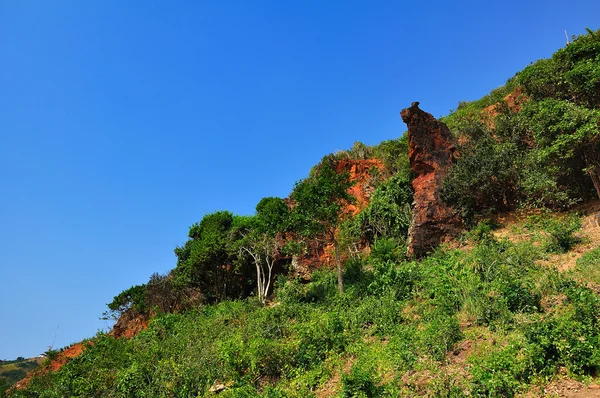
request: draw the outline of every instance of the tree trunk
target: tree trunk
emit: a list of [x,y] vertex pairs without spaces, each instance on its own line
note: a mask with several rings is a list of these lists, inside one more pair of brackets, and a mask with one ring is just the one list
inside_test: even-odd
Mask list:
[[589,174],[591,178],[595,188],[598,198],[600,198],[600,167],[597,165],[594,165],[587,167],[588,174]]
[[266,286],[264,290],[264,294],[265,298],[267,297],[270,286],[272,275],[272,271],[274,264],[274,260],[273,258],[270,262],[268,259],[266,260],[268,269],[268,274]]
[[336,262],[337,269],[338,285],[338,289],[340,294],[342,294],[344,289],[342,275],[342,268],[340,255],[339,246],[337,239],[334,239],[334,247]]

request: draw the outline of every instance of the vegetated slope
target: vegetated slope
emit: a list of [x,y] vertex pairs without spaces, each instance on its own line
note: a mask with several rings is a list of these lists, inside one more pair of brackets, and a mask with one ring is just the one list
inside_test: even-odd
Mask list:
[[4,361],[0,361],[0,389],[5,388],[14,384],[25,377],[28,372],[38,367],[39,364],[43,362],[43,358],[29,358],[27,359],[20,357],[15,360]]
[[467,396],[510,396],[568,372],[573,378],[591,374],[598,365],[598,351],[600,298],[594,289],[577,282],[579,269],[567,274],[540,262],[556,251],[573,251],[569,243],[577,218],[539,215],[527,218],[512,228],[538,232],[537,239],[514,242],[497,238],[486,222],[467,235],[471,249],[442,249],[420,262],[404,260],[393,242],[378,240],[368,258],[347,261],[344,273],[346,292],[338,294],[336,272],[329,270],[316,271],[310,283],[281,279],[271,305],[263,306],[257,299],[226,301],[181,314],[162,314],[155,317],[148,328],[129,340],[99,334],[85,351],[56,372],[32,379],[25,390],[15,392],[14,396],[212,396],[210,389],[222,388],[221,396],[364,396]]
[[[218,391],[222,397],[345,396],[513,396],[521,393],[539,396],[573,386],[580,387],[574,380],[592,381],[600,367],[600,295],[600,254],[596,206],[599,146],[600,32],[589,32],[550,58],[531,65],[489,96],[465,105],[444,119],[458,139],[460,156],[444,183],[444,198],[460,212],[472,229],[461,241],[417,261],[405,257],[412,195],[405,138],[370,147],[357,143],[351,150],[328,156],[302,181],[297,183],[289,199],[265,198],[258,204],[255,216],[237,216],[225,211],[209,214],[190,228],[188,241],[176,250],[177,266],[169,275],[153,275],[147,284],[130,288],[114,298],[107,315],[131,317],[153,316],[147,329],[127,340],[100,333],[87,348],[57,371],[32,377],[25,389],[12,391],[11,396],[211,396]],[[357,204],[348,194],[357,185],[341,162],[377,158],[385,167],[369,169],[370,193],[358,211],[346,211]],[[326,247],[334,247],[332,262],[344,263],[341,278],[327,266],[314,271],[308,283],[294,277],[294,268],[301,259]],[[528,208],[532,214],[503,229],[497,212]],[[561,212],[582,201],[586,205],[573,208],[584,213],[583,228],[580,214]],[[274,292],[269,287],[275,274],[278,278]],[[562,265],[568,258],[575,258],[569,267]],[[569,376],[569,385],[560,381]]]

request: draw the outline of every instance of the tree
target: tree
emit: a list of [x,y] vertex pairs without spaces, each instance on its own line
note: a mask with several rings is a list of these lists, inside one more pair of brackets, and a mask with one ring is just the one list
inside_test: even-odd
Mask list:
[[236,247],[232,239],[232,232],[234,217],[232,213],[225,211],[220,211],[204,216],[200,222],[191,226],[189,232],[190,239],[182,246],[175,249],[178,260],[176,269],[174,271],[174,286],[178,289],[194,288],[199,290],[208,302],[217,302],[227,298],[237,298],[245,295],[249,277],[248,270],[246,264],[240,263],[236,251]]
[[268,197],[262,199],[256,207],[257,215],[249,217],[243,217],[239,216],[234,219],[234,232],[239,236],[235,239],[240,251],[250,255],[256,268],[257,290],[259,300],[264,304],[271,285],[274,265],[280,254],[284,242],[281,235],[287,227],[289,216],[289,208],[281,198]]
[[577,105],[569,101],[549,98],[538,102],[532,102],[525,105],[522,111],[529,121],[529,126],[535,138],[537,158],[548,166],[558,166],[562,174],[577,175],[584,169],[591,179],[598,197],[600,198],[600,110],[592,109]]
[[326,243],[331,243],[334,247],[336,264],[338,276],[338,288],[341,294],[343,290],[342,269],[340,254],[340,247],[336,232],[340,221],[346,216],[343,212],[344,208],[356,200],[347,190],[354,184],[350,180],[349,172],[336,173],[336,162],[332,155],[327,155],[309,177],[296,183],[291,196],[293,202],[292,219],[294,229],[300,236],[319,239]]
[[588,30],[587,34],[576,37],[573,42],[558,51],[549,59],[539,61],[529,66],[519,73],[517,81],[531,101],[525,104],[523,111],[531,121],[531,129],[535,135],[536,149],[539,158],[548,166],[567,169],[569,173],[560,172],[565,179],[577,181],[577,176],[584,168],[591,179],[597,194],[600,198],[600,136],[599,131],[600,109],[600,31]]

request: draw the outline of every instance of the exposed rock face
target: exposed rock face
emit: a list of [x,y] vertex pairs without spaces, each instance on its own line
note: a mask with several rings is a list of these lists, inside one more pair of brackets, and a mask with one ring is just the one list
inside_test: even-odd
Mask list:
[[[336,173],[348,172],[350,175],[350,180],[355,184],[347,190],[356,198],[356,203],[347,205],[342,211],[344,214],[355,215],[368,206],[372,195],[375,189],[375,178],[373,172],[375,169],[380,173],[385,173],[385,167],[382,161],[378,159],[373,158],[371,159],[343,159],[338,162],[336,166]],[[311,279],[313,270],[321,268],[334,262],[334,249],[333,244],[324,244],[317,239],[307,242],[308,246],[307,255],[295,256],[291,261],[291,268],[295,276],[307,281]],[[352,249],[357,251],[368,252],[369,248],[360,245]],[[286,202],[290,208],[293,208],[293,203],[287,198]],[[342,255],[343,261],[346,257]]]
[[375,177],[370,172],[375,169],[380,173],[384,173],[385,167],[381,160],[373,158],[373,159],[356,160],[344,159],[339,162],[336,167],[336,173],[340,174],[347,171],[350,175],[350,180],[355,184],[347,191],[356,198],[356,203],[347,206],[343,211],[346,214],[356,215],[368,206],[371,197],[375,189],[374,183]]
[[112,331],[108,334],[116,338],[120,338],[123,337],[127,338],[131,338],[138,334],[143,330],[147,329],[150,320],[149,316],[134,313],[132,310],[130,310],[123,313],[113,327]]
[[446,125],[438,121],[430,114],[418,108],[419,102],[414,102],[411,107],[401,111],[402,120],[408,125],[409,153],[409,161],[415,177],[412,183],[414,191],[413,216],[413,222],[409,232],[409,242],[408,253],[420,258],[442,243],[446,242],[460,231],[462,223],[458,213],[447,205],[441,198],[440,193],[443,180],[457,156],[456,145],[454,138]]

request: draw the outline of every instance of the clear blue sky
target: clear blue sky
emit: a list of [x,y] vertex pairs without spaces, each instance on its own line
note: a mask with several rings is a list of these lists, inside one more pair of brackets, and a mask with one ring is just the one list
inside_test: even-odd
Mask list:
[[446,114],[462,100],[477,100],[534,60],[549,56],[565,43],[564,28],[572,35],[599,28],[600,1],[386,1],[177,1],[22,1],[0,1],[0,359],[37,355],[54,342],[55,349],[91,336],[108,325],[98,319],[113,296],[131,285],[145,283],[152,272],[165,273],[176,265],[172,249],[186,241],[188,227],[207,213],[224,209],[248,215],[263,196],[287,196],[292,188],[324,154],[351,147],[356,140],[371,144],[400,136],[405,129],[398,112],[415,100],[437,117]]

